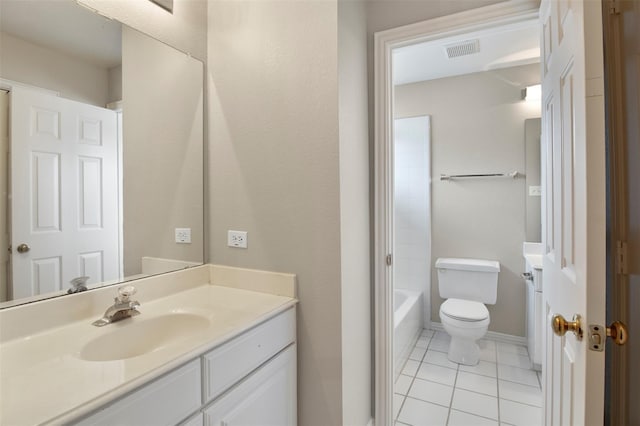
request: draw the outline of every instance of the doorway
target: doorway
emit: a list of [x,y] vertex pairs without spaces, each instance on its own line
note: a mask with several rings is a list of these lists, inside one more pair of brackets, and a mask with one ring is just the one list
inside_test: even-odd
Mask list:
[[[393,409],[393,387],[397,373],[392,366],[393,355],[389,349],[395,342],[394,329],[390,326],[392,313],[391,304],[397,277],[396,268],[402,268],[398,256],[402,251],[396,244],[393,231],[396,227],[398,210],[393,206],[397,188],[393,166],[397,164],[394,147],[383,141],[395,139],[395,119],[424,115],[429,115],[429,110],[419,109],[398,101],[403,91],[391,84],[391,74],[395,80],[400,74],[392,60],[421,43],[442,40],[445,36],[456,37],[458,42],[473,39],[474,32],[485,30],[490,27],[513,26],[528,21],[535,25],[538,10],[524,5],[502,5],[485,7],[482,14],[474,11],[437,19],[423,25],[417,24],[376,34],[376,55],[389,59],[383,67],[382,60],[376,63],[376,167],[376,260],[375,264],[376,282],[376,344],[376,419],[383,419],[382,424],[391,424],[397,414]],[[436,183],[442,198],[451,200],[451,196],[473,204],[464,208],[477,210],[484,197],[477,194],[487,189],[487,181],[477,180],[463,184],[442,181],[436,177],[442,174],[472,174],[476,172],[491,174],[489,169],[508,176],[512,174],[525,176],[519,165],[505,168],[503,164],[486,161],[484,170],[471,170],[478,166],[471,161],[484,153],[460,146],[451,150],[454,154],[449,162],[436,164],[435,155],[431,166],[433,171],[430,185],[434,186],[431,204],[435,206]],[[493,177],[490,185],[502,185],[512,190],[523,206],[520,216],[524,217],[524,180],[502,179]],[[442,335],[442,330],[428,331],[416,337],[419,343],[434,338],[434,345],[439,346],[442,363],[446,362],[446,341],[436,342]],[[514,80],[508,72],[496,70],[508,68],[495,59],[488,70],[495,78],[508,86]],[[521,245],[525,240],[525,226],[519,239],[519,246],[512,250],[516,263],[522,264]],[[429,273],[428,298],[438,297],[437,286],[434,294],[435,271]],[[511,84],[515,103],[522,103],[521,93],[525,85]],[[434,318],[438,321],[438,310],[429,303],[427,307],[435,312],[427,314],[424,325],[428,326]],[[432,133],[438,128],[442,129],[444,120],[440,117],[433,116],[431,121]],[[454,86],[447,96],[459,95],[466,92],[465,88]],[[524,284],[519,275],[513,277],[521,285],[523,306],[519,313],[524,309]],[[465,104],[473,103],[477,98],[469,92]],[[433,135],[433,149],[444,137]],[[522,67],[531,64],[521,57],[521,62],[511,64]],[[518,137],[524,140],[524,122],[523,118]],[[479,257],[468,252],[460,252],[459,257]],[[468,120],[458,120],[457,127],[465,127]],[[415,83],[410,76],[399,84]],[[433,266],[433,257],[439,255],[435,253],[429,257],[428,266]],[[534,72],[539,80],[539,67],[533,64]],[[428,94],[423,92],[415,98],[429,98]],[[441,228],[433,227],[434,239]],[[464,154],[455,159],[455,150]],[[474,71],[459,72],[459,77]],[[433,79],[442,79],[446,75],[438,75]],[[522,265],[508,269],[517,269],[521,272]],[[520,326],[525,327],[523,314]],[[450,413],[445,412],[444,423]],[[454,385],[457,372],[453,369],[454,379]],[[539,385],[539,378],[534,374],[534,378]],[[518,156],[524,161],[524,152]],[[452,216],[461,209],[455,208]],[[455,138],[451,146],[461,138]],[[461,118],[470,116],[461,113]],[[527,118],[537,117],[534,113]],[[513,186],[522,187],[516,191]],[[464,142],[474,139],[467,137]],[[463,192],[456,197],[455,192]]]

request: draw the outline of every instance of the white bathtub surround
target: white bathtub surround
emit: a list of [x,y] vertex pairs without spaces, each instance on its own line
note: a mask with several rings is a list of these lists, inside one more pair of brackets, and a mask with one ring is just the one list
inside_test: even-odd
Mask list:
[[[296,301],[293,297],[274,295],[285,287],[289,294],[295,294],[295,275],[276,274],[279,278],[264,279],[264,271],[251,275],[250,271],[209,265],[197,267],[139,280],[133,283],[139,292],[134,297],[141,303],[139,316],[100,328],[90,325],[112,304],[117,287],[110,287],[6,309],[0,311],[0,360],[1,366],[0,391],[1,395],[0,424],[31,424],[67,422],[82,416],[223,343],[274,315],[295,305]],[[88,361],[81,359],[81,351],[88,342],[119,329],[168,314],[192,314],[204,320],[206,325],[142,355],[115,361]],[[223,269],[231,278],[243,275],[255,290],[255,283],[261,283],[262,292],[242,290],[239,280],[234,281],[235,288],[216,284],[215,275]]]
[[[536,426],[542,423],[541,394],[541,383],[539,375],[531,369],[526,346],[487,339],[480,340],[481,360],[477,366],[466,366],[453,363],[447,359],[446,351],[450,337],[442,331],[424,330],[419,341],[427,349],[421,357],[418,352],[408,360],[396,383],[394,398],[395,425],[432,425],[443,426],[466,425],[513,425]],[[424,349],[416,344],[416,349]]]
[[394,191],[394,247],[393,251],[394,261],[394,289],[399,289],[423,292],[424,328],[429,326],[431,304],[430,297],[431,265],[431,183],[430,179],[431,167],[430,150],[431,120],[429,116],[394,119],[394,167],[393,171]]
[[394,292],[394,378],[397,379],[400,374],[402,368],[412,352],[423,328],[423,293],[419,291],[401,290],[397,288]]

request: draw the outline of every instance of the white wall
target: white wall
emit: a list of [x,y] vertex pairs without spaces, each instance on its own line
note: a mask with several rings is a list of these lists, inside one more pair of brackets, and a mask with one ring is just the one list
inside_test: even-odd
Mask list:
[[[299,304],[297,326],[298,352],[298,423],[307,426],[341,425],[343,420],[342,389],[342,342],[339,130],[338,125],[338,10],[336,1],[209,1],[208,63],[210,154],[210,261],[219,264],[297,273]],[[248,250],[226,247],[226,234],[229,229],[248,231]]]
[[[501,71],[487,72],[398,86],[395,100],[396,118],[430,114],[432,118],[432,264],[440,257],[466,257],[498,260],[501,265],[496,306],[488,306],[491,317],[490,330],[520,336],[525,335],[525,284],[519,275],[523,272],[522,243],[525,239],[525,179],[484,179],[446,182],[439,179],[440,174],[455,174],[524,171],[524,119],[539,117],[539,105],[527,103],[521,99],[521,88],[539,82],[539,64],[534,64]],[[432,273],[432,294],[431,319],[439,322],[438,313],[442,300],[439,296],[435,268]]]
[[[143,256],[198,262],[203,262],[204,231],[203,202],[203,89],[204,72],[202,63],[146,35],[123,26],[123,128],[124,256],[125,276],[141,273],[141,261]],[[174,228],[191,228],[191,244],[176,244]]]
[[373,116],[374,110],[373,93],[374,69],[373,65],[374,61],[373,47],[374,43],[373,37],[375,32],[386,30],[460,12],[501,2],[506,0],[430,0],[426,1],[404,0],[367,0],[367,36],[369,95],[369,110],[370,144],[373,144],[374,133],[373,129],[374,123]]
[[371,298],[369,243],[369,184],[367,102],[367,73],[365,5],[364,1],[340,0],[338,4],[338,35],[339,109],[340,203],[342,307],[342,375],[343,425],[366,425],[371,416],[371,398],[372,380],[370,308]]
[[0,32],[0,77],[11,80],[59,92],[62,97],[98,106],[105,107],[108,101],[109,85],[108,69],[97,66],[79,58],[45,47],[32,43],[4,32]]
[[109,103],[123,100],[122,99],[122,65],[111,68],[108,71],[109,86],[108,101]]
[[526,226],[525,237],[528,242],[541,242],[542,234],[541,195],[531,195],[530,191],[531,187],[541,186],[541,156],[542,154],[540,141],[541,137],[541,118],[533,118],[525,121],[525,201],[525,222]]
[[174,11],[170,13],[148,0],[78,0],[78,2],[107,16],[130,26],[191,55],[200,60],[204,61],[206,57],[206,31],[207,23],[206,0],[174,0]]
[[431,198],[430,117],[421,116],[394,120],[394,275],[393,280],[394,288],[423,292],[424,327],[430,327],[431,237]]

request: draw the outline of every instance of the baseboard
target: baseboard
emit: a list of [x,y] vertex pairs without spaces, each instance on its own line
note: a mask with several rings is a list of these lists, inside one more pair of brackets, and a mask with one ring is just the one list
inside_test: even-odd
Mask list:
[[[524,337],[511,335],[503,333],[498,332],[488,331],[486,337],[498,342],[515,344],[527,346],[527,339]],[[438,331],[445,331],[441,323],[432,321],[431,324],[431,329]]]

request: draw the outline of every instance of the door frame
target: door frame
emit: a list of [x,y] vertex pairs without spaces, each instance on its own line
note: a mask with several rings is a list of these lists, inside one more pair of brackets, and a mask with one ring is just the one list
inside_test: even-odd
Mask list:
[[[633,111],[629,111],[624,99],[628,96],[625,77],[625,61],[623,49],[625,43],[623,35],[622,6],[613,0],[602,0],[604,54],[605,114],[607,157],[607,204],[609,208],[607,216],[607,227],[609,234],[607,241],[607,324],[617,320],[623,322],[632,330],[634,325],[628,308],[630,279],[629,274],[633,271],[627,247],[634,244],[637,240],[630,231],[629,203],[631,203],[628,185],[632,178],[628,170],[640,165],[640,161],[634,156],[628,155],[629,141],[627,122]],[[606,394],[605,408],[605,425],[629,424],[630,408],[630,378],[629,365],[631,357],[629,345],[619,346],[609,343],[605,355],[606,374],[605,379]]]
[[536,0],[515,0],[470,10],[379,32],[374,34],[374,217],[374,316],[375,348],[374,420],[376,425],[392,424],[393,402],[393,272],[392,266],[393,234],[393,116],[392,53],[394,48],[491,27],[538,18],[539,4]]

